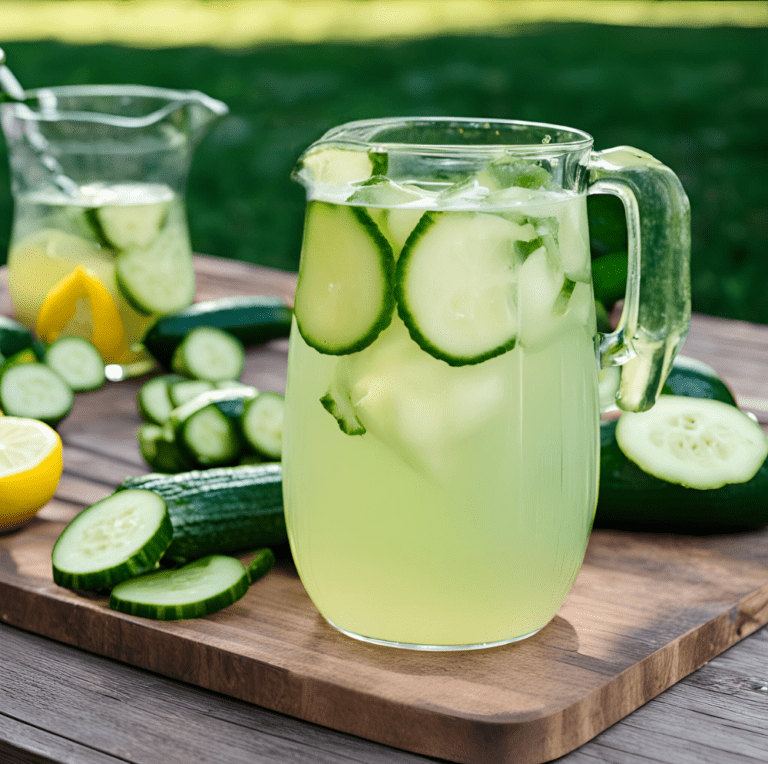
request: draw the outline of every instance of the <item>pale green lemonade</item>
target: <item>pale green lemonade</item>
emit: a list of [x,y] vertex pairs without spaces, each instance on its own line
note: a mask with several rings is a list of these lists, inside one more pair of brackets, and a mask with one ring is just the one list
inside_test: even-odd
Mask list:
[[[470,184],[383,184],[379,205],[376,188],[319,186],[312,191],[311,204],[362,206],[391,245],[395,260],[425,211],[437,211],[448,243],[455,242],[463,231],[497,230],[491,262],[507,257],[512,280],[502,299],[519,327],[513,348],[477,364],[451,365],[427,352],[414,340],[396,310],[388,327],[367,348],[334,356],[309,347],[294,323],[289,354],[284,462],[286,516],[293,553],[302,582],[315,605],[330,623],[356,637],[417,646],[473,646],[519,639],[544,627],[558,611],[582,564],[596,505],[599,444],[595,313],[589,265],[586,196],[550,188],[486,189],[482,177]],[[342,391],[365,434],[347,434],[320,399],[330,391]],[[493,314],[475,316],[456,299],[451,306],[464,321],[493,320]],[[321,238],[305,235],[302,262],[310,260]],[[459,279],[482,281],[487,276],[468,267]],[[465,241],[467,249],[486,246],[485,241]]]

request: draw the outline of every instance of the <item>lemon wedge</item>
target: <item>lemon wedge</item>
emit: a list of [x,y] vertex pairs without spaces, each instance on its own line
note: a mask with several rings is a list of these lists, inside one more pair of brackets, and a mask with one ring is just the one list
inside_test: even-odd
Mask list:
[[36,331],[39,337],[48,343],[53,342],[64,327],[74,316],[78,300],[84,297],[88,299],[93,319],[93,328],[91,340],[106,361],[113,361],[125,350],[124,343],[125,333],[123,323],[117,307],[109,291],[102,283],[93,271],[80,265],[54,285],[47,294],[39,312],[36,324]]
[[52,498],[58,485],[63,470],[61,438],[51,427],[35,419],[6,416],[0,416],[0,532],[7,532],[19,526],[28,520]]

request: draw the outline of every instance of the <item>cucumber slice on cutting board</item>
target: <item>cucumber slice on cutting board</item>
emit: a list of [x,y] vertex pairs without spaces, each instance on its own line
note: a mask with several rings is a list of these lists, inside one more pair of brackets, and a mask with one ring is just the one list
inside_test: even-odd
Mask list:
[[112,590],[108,605],[115,610],[137,616],[159,620],[177,620],[201,617],[217,611],[234,603],[247,592],[250,582],[248,572],[239,560],[225,555],[213,555],[193,561],[178,569],[156,571],[122,582]]
[[355,352],[371,344],[390,323],[394,310],[393,280],[395,264],[392,247],[363,208],[312,201],[307,208],[304,245],[298,277],[294,310],[299,330],[307,344],[325,354],[339,355]]
[[398,260],[395,287],[399,313],[414,340],[426,351],[452,365],[476,364],[514,348],[519,330],[516,300],[517,276],[521,260],[517,245],[528,242],[537,235],[531,224],[518,224],[498,215],[476,212],[426,212],[409,237]]
[[109,588],[131,577],[152,569],[163,554],[171,541],[173,533],[171,522],[164,499],[152,491],[141,489],[133,489],[115,493],[83,510],[65,528],[54,545],[52,553],[53,580],[59,585],[70,588],[99,590]]
[[756,422],[733,406],[716,400],[662,395],[650,410],[642,413],[622,413],[616,429],[616,439],[623,453],[648,474],[666,481],[697,489],[713,489],[729,484],[750,481],[768,456],[768,438]]

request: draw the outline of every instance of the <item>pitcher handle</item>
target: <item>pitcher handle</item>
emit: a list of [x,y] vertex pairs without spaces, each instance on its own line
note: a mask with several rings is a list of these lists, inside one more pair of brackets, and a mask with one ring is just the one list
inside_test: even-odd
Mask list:
[[590,158],[588,194],[610,194],[619,197],[625,208],[628,232],[628,271],[625,300],[618,326],[614,332],[599,336],[599,354],[601,369],[601,402],[605,408],[617,406],[626,411],[648,410],[656,401],[674,360],[687,335],[690,317],[690,205],[679,179],[670,169],[648,154],[630,147],[616,147],[600,152],[593,152]]

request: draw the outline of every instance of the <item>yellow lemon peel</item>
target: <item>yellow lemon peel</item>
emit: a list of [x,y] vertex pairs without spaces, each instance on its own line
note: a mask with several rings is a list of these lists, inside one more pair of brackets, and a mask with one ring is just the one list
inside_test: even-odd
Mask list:
[[74,270],[55,284],[48,292],[38,315],[36,329],[38,336],[47,343],[53,342],[64,327],[74,316],[78,300],[84,296],[88,299],[93,319],[92,343],[99,351],[105,360],[112,360],[124,351],[124,326],[117,307],[110,293],[93,272],[82,266],[77,266]]
[[53,497],[59,482],[63,468],[61,439],[52,428],[40,421],[28,418],[0,416],[0,532],[10,530],[27,521]]

